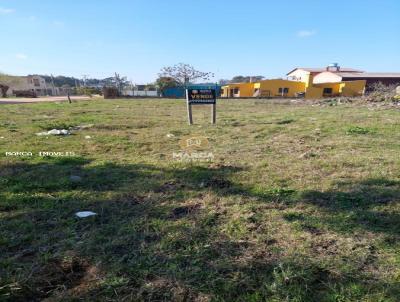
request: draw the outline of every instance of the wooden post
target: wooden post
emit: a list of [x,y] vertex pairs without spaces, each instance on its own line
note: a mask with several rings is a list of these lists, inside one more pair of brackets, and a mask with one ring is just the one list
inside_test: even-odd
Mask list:
[[212,104],[212,113],[211,120],[212,124],[216,124],[216,104]]
[[189,125],[193,125],[192,107],[192,104],[190,104],[189,99],[188,92],[186,89],[186,102],[187,106],[188,116]]
[[67,93],[68,100],[71,105],[72,102],[70,96],[69,90]]
[[192,111],[192,106],[188,101],[187,104],[187,109],[188,117],[189,125],[192,125],[193,124]]
[[190,104],[189,100],[188,89],[186,88],[185,90],[187,106],[187,112],[189,125],[192,125],[193,124],[192,111],[192,104]]

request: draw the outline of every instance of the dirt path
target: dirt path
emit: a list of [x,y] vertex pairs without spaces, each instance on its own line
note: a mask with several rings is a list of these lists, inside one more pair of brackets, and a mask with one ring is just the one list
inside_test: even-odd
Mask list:
[[[48,102],[59,102],[68,101],[67,96],[55,96],[51,97],[47,97],[29,98],[8,98],[0,99],[0,104],[18,104],[27,103]],[[91,97],[85,96],[71,96],[71,100],[89,100],[90,98]]]

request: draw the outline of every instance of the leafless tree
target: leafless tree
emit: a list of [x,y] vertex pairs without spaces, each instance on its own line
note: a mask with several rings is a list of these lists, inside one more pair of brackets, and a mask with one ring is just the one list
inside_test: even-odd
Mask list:
[[168,77],[172,78],[180,84],[185,85],[191,82],[193,82],[199,79],[206,80],[204,81],[211,80],[209,79],[215,75],[211,72],[204,72],[196,70],[193,66],[188,64],[180,63],[174,66],[166,67],[162,68],[159,74],[158,73],[159,77]]

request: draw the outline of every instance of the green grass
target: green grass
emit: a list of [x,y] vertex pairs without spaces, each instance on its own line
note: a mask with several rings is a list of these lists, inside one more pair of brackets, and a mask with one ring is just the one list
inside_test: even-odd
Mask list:
[[[194,107],[194,126],[187,126],[185,102],[181,100],[97,100],[73,103],[56,103],[0,105],[0,301],[39,301],[48,298],[55,301],[276,301],[400,301],[400,119],[398,110],[380,108],[372,110],[366,106],[352,104],[333,106],[292,105],[260,100],[218,101],[217,125],[209,125],[209,106]],[[212,162],[176,162],[172,153],[180,151],[179,139],[189,135],[206,136],[209,141],[208,151],[215,155]],[[68,136],[35,136],[39,132],[55,128],[67,128],[88,125]],[[39,157],[39,151],[74,152],[74,157]],[[73,213],[89,209],[98,215],[80,220]],[[9,157],[4,152],[32,151],[33,157]],[[71,181],[71,175],[81,176],[81,182]]]
[[374,131],[373,129],[357,126],[350,126],[347,130],[347,132],[346,133],[351,135],[352,134],[364,134],[373,133]]

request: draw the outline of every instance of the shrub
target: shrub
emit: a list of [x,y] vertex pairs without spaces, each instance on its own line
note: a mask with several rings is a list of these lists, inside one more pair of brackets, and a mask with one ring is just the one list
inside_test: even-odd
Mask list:
[[372,133],[375,131],[371,130],[373,129],[367,128],[356,126],[352,126],[347,129],[346,134],[350,135],[353,134],[365,134]]
[[97,88],[89,87],[80,87],[76,88],[76,94],[81,95],[86,95],[91,97],[92,95],[97,94],[101,94],[101,90]]
[[117,88],[115,87],[103,87],[103,95],[105,99],[110,99],[117,98],[119,96],[119,92]]
[[377,82],[379,83],[374,83],[371,88],[371,91],[368,93],[367,98],[368,101],[376,102],[380,102],[395,101],[396,89],[397,84],[387,85],[386,85],[381,82]]

